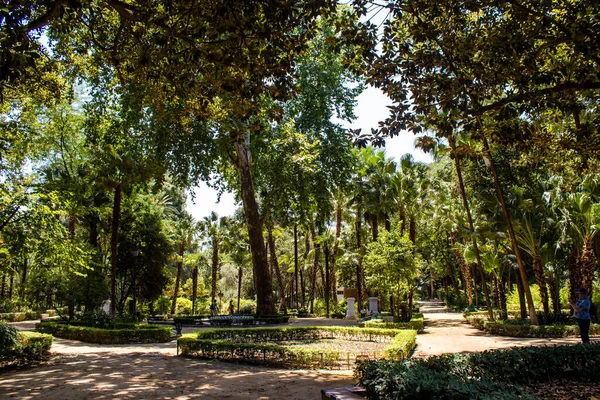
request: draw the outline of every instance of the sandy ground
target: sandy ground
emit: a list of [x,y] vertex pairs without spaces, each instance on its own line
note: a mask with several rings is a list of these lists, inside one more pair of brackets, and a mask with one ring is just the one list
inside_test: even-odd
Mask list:
[[[44,365],[22,369],[6,371],[0,374],[0,398],[39,399],[101,399],[108,398],[131,399],[225,399],[298,400],[319,399],[321,389],[353,385],[351,371],[290,370],[176,357],[176,345],[174,341],[160,344],[130,345],[97,345],[56,338],[52,347],[53,359]],[[438,303],[424,302],[421,307],[425,315],[426,327],[425,333],[418,336],[415,355],[420,357],[448,352],[478,351],[516,346],[579,343],[578,338],[554,339],[539,339],[496,337],[480,331],[467,324],[460,314],[444,312]],[[290,325],[356,325],[354,321],[315,319],[296,319]],[[12,324],[20,329],[29,330],[34,328],[34,321]],[[190,331],[197,328],[185,328],[184,332]]]

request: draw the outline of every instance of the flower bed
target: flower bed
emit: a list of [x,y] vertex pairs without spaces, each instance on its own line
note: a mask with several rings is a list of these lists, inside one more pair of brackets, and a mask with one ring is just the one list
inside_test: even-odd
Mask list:
[[424,318],[422,313],[415,313],[412,319],[408,322],[387,322],[383,320],[379,319],[370,320],[364,322],[364,327],[371,328],[394,329],[411,329],[415,330],[419,333],[424,333]]
[[[554,324],[556,325],[543,325],[537,326],[533,325],[511,324],[510,321],[490,321],[486,318],[478,315],[471,315],[466,317],[467,321],[473,326],[480,330],[484,330],[493,334],[502,336],[519,337],[556,337],[579,336],[579,330],[578,326],[574,325]],[[600,324],[591,324],[590,329],[590,335],[600,335]]]
[[142,324],[136,324],[118,325],[116,329],[109,329],[95,328],[86,326],[70,325],[64,323],[52,322],[44,322],[36,324],[36,331],[52,334],[57,337],[91,343],[106,344],[148,343],[167,342],[172,336],[172,327],[157,326]]
[[596,345],[566,345],[568,346],[529,347],[495,350],[471,354],[449,354],[401,362],[379,361],[359,362],[356,372],[360,385],[366,389],[368,398],[373,400],[394,399],[527,399],[534,398],[520,385],[563,380],[569,381],[594,382],[600,381],[600,347]]
[[[246,362],[297,368],[352,368],[354,360],[370,358],[386,358],[398,360],[408,357],[414,348],[416,340],[416,330],[404,330],[337,327],[287,327],[281,328],[219,329],[202,331],[183,335],[178,341],[178,351],[183,355],[225,360],[237,360]],[[311,348],[294,344],[333,339],[340,339],[358,341],[382,342],[387,344],[384,350],[379,355],[369,354],[356,354],[338,349]]]

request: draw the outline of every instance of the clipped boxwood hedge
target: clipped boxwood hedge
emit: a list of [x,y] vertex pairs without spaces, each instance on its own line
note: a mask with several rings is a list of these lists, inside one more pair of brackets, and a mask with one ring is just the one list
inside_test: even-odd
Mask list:
[[52,335],[35,332],[19,331],[17,342],[12,346],[7,347],[0,350],[0,366],[15,365],[24,365],[36,361],[45,359],[49,354],[53,339]]
[[34,320],[39,319],[39,313],[32,311],[27,311],[25,312],[4,313],[0,313],[0,321],[13,322],[20,322],[30,320]]
[[371,328],[396,329],[411,329],[415,330],[419,333],[424,333],[424,318],[422,313],[415,313],[412,319],[408,322],[387,322],[383,320],[379,319],[370,320],[364,322],[364,327]]
[[368,361],[359,363],[356,372],[360,385],[366,388],[368,398],[373,400],[394,399],[526,399],[533,398],[519,385],[560,380],[598,382],[600,378],[600,347],[596,345],[579,345],[536,347],[526,347],[488,351],[471,354],[448,354],[421,359],[399,362],[381,361]]
[[71,325],[63,323],[53,322],[41,322],[36,325],[36,330],[40,332],[48,333],[54,336],[66,339],[78,340],[83,342],[103,344],[153,343],[165,342],[171,339],[172,335],[172,328],[170,327],[141,324],[118,325],[116,329],[106,329],[83,326]]
[[[572,336],[579,336],[579,329],[577,325],[564,325],[560,324],[552,325],[542,325],[538,326],[532,325],[522,325],[507,323],[501,320],[495,321],[490,321],[485,317],[477,315],[471,315],[466,317],[467,321],[473,326],[480,330],[484,330],[493,334],[502,336],[519,337],[538,337],[553,338]],[[590,335],[600,335],[600,324],[591,324],[590,329]]]
[[351,340],[358,340],[381,341],[389,344],[384,353],[385,358],[398,360],[408,357],[416,345],[416,330],[399,330],[349,327],[287,327],[283,328],[212,329],[186,334],[178,339],[178,353],[189,356],[197,356],[214,359],[231,360],[239,360],[248,362],[297,368],[342,368],[345,362],[350,369],[349,361],[350,356],[347,352],[345,357],[340,350],[319,350],[292,348],[276,343],[290,341],[298,342],[337,338]]

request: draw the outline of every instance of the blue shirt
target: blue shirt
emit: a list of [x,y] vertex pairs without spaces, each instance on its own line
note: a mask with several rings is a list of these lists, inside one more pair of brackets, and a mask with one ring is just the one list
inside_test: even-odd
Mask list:
[[576,306],[580,308],[582,310],[579,312],[574,311],[573,317],[577,319],[588,320],[590,320],[590,311],[591,303],[588,297],[583,297],[577,301]]

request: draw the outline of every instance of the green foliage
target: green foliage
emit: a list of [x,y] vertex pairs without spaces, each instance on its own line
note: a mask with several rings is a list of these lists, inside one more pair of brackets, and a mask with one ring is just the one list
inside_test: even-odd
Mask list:
[[53,336],[35,332],[20,332],[16,329],[0,321],[0,367],[6,365],[22,365],[45,358],[48,354],[53,341]]
[[0,314],[0,321],[15,322],[20,322],[30,320],[34,320],[39,319],[40,315],[34,311],[27,311],[25,312],[4,313]]
[[183,355],[194,355],[208,358],[241,360],[254,363],[259,363],[297,368],[323,368],[342,367],[341,351],[293,349],[274,343],[287,342],[315,341],[320,339],[343,338],[349,340],[383,340],[391,343],[385,350],[385,357],[396,360],[406,358],[414,349],[416,341],[416,331],[410,330],[403,331],[384,329],[354,328],[341,327],[295,327],[291,328],[261,328],[205,330],[184,335],[178,339],[178,347]]
[[415,330],[419,333],[424,333],[424,318],[422,313],[414,313],[413,316],[409,322],[387,322],[383,320],[379,319],[369,320],[364,322],[364,326],[368,328],[397,329],[410,329]]
[[137,324],[117,325],[117,329],[106,329],[83,326],[70,325],[62,323],[50,322],[44,322],[36,324],[36,330],[42,332],[51,334],[57,337],[91,343],[108,344],[149,343],[165,342],[171,339],[172,333],[172,327],[157,326],[141,324]]
[[[551,325],[544,325],[536,326],[530,324],[530,321],[520,320],[496,321],[492,322],[483,316],[472,315],[467,317],[467,321],[475,327],[481,330],[485,330],[496,335],[516,337],[556,337],[579,336],[579,328],[575,325],[566,325],[561,322]],[[600,334],[600,324],[590,324],[590,335],[596,335]]]
[[111,322],[110,315],[100,309],[94,309],[96,310],[88,311],[84,312],[78,319],[83,325],[91,327],[100,328],[108,328]]
[[256,301],[248,299],[240,299],[240,314],[247,315],[252,315],[256,313]]
[[192,301],[188,299],[182,297],[178,297],[176,300],[176,315],[190,315],[192,311]]
[[486,351],[481,353],[434,356],[427,359],[397,362],[383,361],[368,361],[359,364],[356,372],[360,385],[366,388],[369,399],[508,399],[531,398],[523,389],[516,385],[537,382],[543,382],[563,379],[594,382],[600,380],[600,348],[596,346],[577,345],[573,346],[533,347]]

